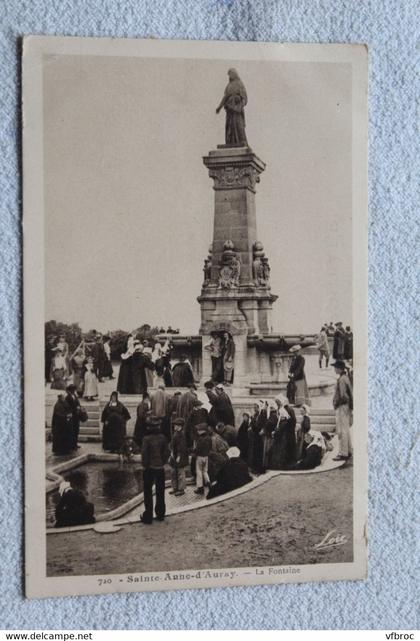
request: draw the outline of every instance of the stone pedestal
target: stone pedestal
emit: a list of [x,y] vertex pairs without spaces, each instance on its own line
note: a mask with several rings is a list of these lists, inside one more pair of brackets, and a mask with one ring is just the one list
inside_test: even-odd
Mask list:
[[[211,332],[228,331],[232,336],[236,346],[234,387],[245,389],[251,379],[251,374],[257,363],[255,350],[247,345],[247,336],[271,333],[271,307],[276,298],[270,291],[268,260],[265,256],[262,245],[257,239],[255,198],[256,186],[265,167],[265,163],[248,147],[229,147],[222,145],[202,159],[214,183],[214,220],[213,241],[204,265],[204,281],[201,294],[198,298],[201,308],[201,320],[200,333],[203,337],[203,346],[209,342]],[[211,375],[211,364],[209,354],[203,351],[203,380]]]

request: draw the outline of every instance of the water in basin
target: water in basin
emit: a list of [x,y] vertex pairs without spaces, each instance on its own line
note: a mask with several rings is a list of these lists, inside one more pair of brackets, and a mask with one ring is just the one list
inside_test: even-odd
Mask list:
[[[122,463],[118,461],[110,461],[108,462],[90,462],[82,464],[62,474],[63,478],[71,483],[72,487],[81,490],[88,500],[95,505],[95,517],[113,510],[143,491],[142,467],[140,463]],[[46,498],[46,513],[47,527],[53,527],[55,520],[55,508],[59,500],[59,493],[57,489],[47,493]]]

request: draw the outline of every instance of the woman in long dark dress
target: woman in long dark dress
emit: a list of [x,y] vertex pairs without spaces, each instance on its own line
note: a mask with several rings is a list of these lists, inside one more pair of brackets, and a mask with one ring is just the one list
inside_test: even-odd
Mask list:
[[309,432],[311,428],[310,412],[310,408],[305,403],[302,407],[302,419],[299,427],[296,431],[296,460],[298,461],[302,459],[305,451],[305,434]]
[[60,394],[54,407],[52,421],[52,450],[55,455],[67,455],[74,449],[74,439],[73,416],[72,409],[65,399],[63,395]]
[[248,452],[249,462],[249,466],[254,473],[260,474],[265,472],[263,461],[264,452],[263,429],[267,419],[267,413],[262,404],[256,404],[254,407],[254,414],[251,419],[250,425],[251,429],[249,433],[249,447]]
[[263,443],[263,465],[264,469],[269,469],[271,464],[271,454],[273,446],[273,435],[275,430],[278,423],[278,419],[277,408],[275,404],[271,403],[267,409],[267,419],[264,424],[262,429],[263,437],[262,435]]
[[243,420],[238,430],[237,437],[237,444],[239,448],[240,452],[240,456],[244,461],[248,462],[249,439],[250,419],[250,415],[246,412],[242,416]]
[[155,367],[151,359],[148,355],[143,353],[144,349],[142,344],[135,342],[134,345],[134,352],[131,359],[131,375],[132,393],[137,394],[147,394],[148,388],[148,382],[153,369]]
[[306,404],[310,405],[309,392],[304,368],[305,366],[305,358],[300,354],[301,346],[297,344],[288,351],[293,354],[293,359],[290,366],[288,375],[290,387],[288,391],[292,389],[292,383],[294,387],[292,395],[288,394],[289,403],[299,406]]
[[273,443],[270,458],[270,469],[281,470],[286,469],[296,462],[296,437],[295,433],[296,419],[294,411],[288,404],[288,400],[280,396],[275,399],[278,407],[277,418],[277,424],[273,432]]
[[187,387],[190,385],[194,384],[194,377],[191,365],[187,359],[186,355],[182,355],[179,362],[174,365],[172,369],[172,379],[174,387]]
[[70,362],[73,374],[73,383],[75,386],[79,397],[83,397],[84,391],[84,386],[85,364],[85,353],[83,347],[77,348],[72,357]]
[[130,394],[134,393],[133,386],[132,359],[132,351],[128,351],[121,355],[121,359],[119,372],[117,384],[117,389],[119,393],[124,394]]
[[113,392],[110,397],[110,400],[105,407],[102,413],[101,420],[103,424],[103,449],[106,451],[119,452],[126,436],[126,422],[130,419],[130,415],[127,409],[118,399],[118,392]]

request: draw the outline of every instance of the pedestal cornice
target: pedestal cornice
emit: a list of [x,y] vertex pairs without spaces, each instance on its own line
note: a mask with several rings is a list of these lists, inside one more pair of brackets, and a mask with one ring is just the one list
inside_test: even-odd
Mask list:
[[222,146],[217,149],[210,151],[208,155],[203,157],[203,162],[209,171],[209,175],[214,181],[213,189],[218,190],[241,189],[247,189],[254,193],[256,185],[260,180],[259,175],[266,169],[266,164],[248,147],[228,147]]

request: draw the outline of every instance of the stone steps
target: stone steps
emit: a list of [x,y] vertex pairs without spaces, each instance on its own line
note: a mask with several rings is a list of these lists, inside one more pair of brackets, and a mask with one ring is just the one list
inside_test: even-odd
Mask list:
[[100,427],[100,408],[99,403],[95,402],[92,403],[87,403],[83,405],[84,410],[87,412],[88,420],[80,425],[79,436],[79,442],[101,442]]
[[87,421],[83,423],[81,423],[81,426],[88,427],[99,427],[99,417],[97,418],[91,418],[89,417]]
[[312,413],[310,417],[312,425],[313,424],[321,424],[319,423],[326,424],[335,424],[335,417],[333,416],[320,416],[312,415]]
[[335,415],[334,410],[333,408],[329,409],[323,409],[311,408],[310,413],[311,411],[311,416],[319,415],[326,416],[333,416]]
[[102,440],[100,435],[99,434],[91,435],[87,435],[80,433],[78,438],[78,442],[101,442]]
[[79,432],[79,434],[90,435],[95,434],[99,434],[100,430],[99,431],[99,426],[89,427],[86,426],[81,424]]

